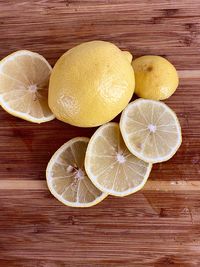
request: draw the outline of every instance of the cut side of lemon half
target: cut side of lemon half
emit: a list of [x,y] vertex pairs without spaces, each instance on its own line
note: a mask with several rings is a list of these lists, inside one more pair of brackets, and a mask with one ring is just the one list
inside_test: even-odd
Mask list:
[[87,173],[93,184],[97,187],[102,191],[115,196],[125,196],[135,192],[141,189],[144,185],[151,171],[152,165],[141,160],[136,157],[130,153],[125,144],[122,138],[119,127],[118,123],[111,122],[99,127],[90,140],[87,148],[85,160],[85,168]]
[[44,122],[49,121],[55,118],[50,109],[48,105],[48,89],[49,79],[52,69],[50,65],[45,58],[37,53],[32,52],[24,50],[22,50],[11,54],[3,59],[0,63],[0,103],[3,109],[4,109],[9,113],[15,116],[31,122],[40,123]]
[[159,101],[142,99],[137,99],[128,105],[121,115],[120,123],[120,127],[122,134],[124,140],[129,150],[136,156],[144,161],[153,163],[162,162],[167,160],[171,158],[176,152],[180,146],[182,141],[181,132],[181,128],[177,117],[175,113],[164,103]]
[[85,155],[87,146],[90,138],[82,137],[78,137],[73,139],[72,139],[59,148],[52,157],[49,162],[47,168],[46,172],[46,176],[48,187],[52,194],[61,202],[66,205],[74,207],[89,207],[97,204],[103,200],[108,194],[102,192],[93,185],[91,181],[88,177],[85,171],[84,164]]

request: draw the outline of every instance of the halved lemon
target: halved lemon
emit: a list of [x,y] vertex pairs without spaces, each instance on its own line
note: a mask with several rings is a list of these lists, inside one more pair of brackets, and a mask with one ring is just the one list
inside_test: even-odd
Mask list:
[[37,53],[32,52],[24,50],[22,50],[11,54],[3,59],[0,63],[0,103],[3,108],[9,113],[15,116],[31,122],[40,123],[44,122],[49,121],[55,118],[50,109],[48,105],[48,89],[49,79],[52,69],[50,65],[45,58]]
[[50,191],[59,201],[66,205],[76,207],[89,207],[95,205],[104,199],[108,195],[105,193],[103,193],[92,184],[85,171],[84,164],[85,154],[89,139],[85,137],[78,137],[72,139],[59,148],[52,157],[49,162],[47,167],[46,174],[47,183]]
[[119,127],[118,123],[111,122],[99,127],[90,140],[88,146],[86,153],[85,162],[85,168],[88,175],[94,185],[102,191],[115,196],[125,196],[135,192],[141,189],[144,185],[150,173],[152,165],[141,160],[136,157],[130,153],[125,144],[122,138]]
[[182,141],[181,132],[181,128],[178,119],[176,115],[167,105],[162,102],[153,100],[137,99],[128,105],[121,115],[120,123],[120,127],[122,134],[124,140],[129,150],[136,156],[144,161],[153,163],[162,162],[167,160],[171,158],[176,152],[180,146]]

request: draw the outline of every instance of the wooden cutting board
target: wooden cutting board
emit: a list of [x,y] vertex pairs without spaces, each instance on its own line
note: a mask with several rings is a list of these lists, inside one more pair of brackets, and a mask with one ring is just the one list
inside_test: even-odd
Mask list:
[[85,41],[97,39],[112,41],[122,49],[128,50],[136,57],[141,55],[152,54],[164,56],[174,64],[180,73],[180,85],[177,91],[166,103],[175,110],[180,120],[183,133],[183,143],[177,154],[166,163],[154,165],[149,181],[141,192],[124,198],[109,197],[99,205],[88,209],[79,209],[66,207],[59,203],[47,190],[45,180],[45,168],[52,154],[66,141],[77,136],[91,136],[95,129],[84,129],[73,127],[56,120],[39,125],[31,123],[15,118],[0,109],[0,267],[24,266],[28,267],[87,266],[132,266],[177,267],[200,266],[200,170],[199,166],[200,146],[200,0],[173,1],[107,0],[74,1],[76,0],[27,1],[8,0],[0,2],[0,59],[18,49],[26,49],[42,53],[52,65],[64,52],[75,45]]

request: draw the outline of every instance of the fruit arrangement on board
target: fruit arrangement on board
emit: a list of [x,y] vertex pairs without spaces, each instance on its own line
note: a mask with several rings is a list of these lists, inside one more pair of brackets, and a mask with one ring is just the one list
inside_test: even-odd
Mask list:
[[[132,55],[127,51],[122,51],[115,45],[109,42],[101,41],[91,41],[79,45],[69,50],[58,59],[53,69],[44,57],[36,53],[24,50],[18,51],[1,60],[0,65],[0,104],[8,113],[31,122],[40,123],[46,122],[56,118],[62,121],[78,127],[93,127],[100,126],[90,139],[85,137],[77,137],[70,140],[58,149],[49,161],[46,171],[46,177],[49,190],[59,201],[66,205],[76,207],[90,207],[100,202],[109,195],[123,197],[138,191],[145,185],[151,171],[152,164],[169,160],[176,152],[180,146],[182,141],[180,124],[176,115],[165,103],[159,100],[165,100],[173,94],[178,86],[179,81],[176,69],[168,60],[159,56],[143,56],[132,60]],[[122,112],[119,124],[110,121]],[[140,97],[134,101],[130,102],[134,93]]]

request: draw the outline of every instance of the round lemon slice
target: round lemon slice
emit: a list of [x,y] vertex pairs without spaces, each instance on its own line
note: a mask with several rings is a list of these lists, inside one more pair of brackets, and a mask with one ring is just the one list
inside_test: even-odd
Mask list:
[[99,127],[90,140],[88,146],[86,153],[85,162],[85,168],[88,175],[94,185],[102,191],[115,196],[125,196],[135,192],[141,189],[144,185],[150,173],[152,165],[141,160],[136,157],[130,153],[125,144],[122,138],[118,124],[111,122]]
[[182,141],[181,132],[181,128],[178,119],[176,115],[167,105],[162,102],[153,100],[137,99],[128,105],[121,115],[120,123],[120,127],[122,134],[124,140],[129,150],[136,156],[144,161],[153,163],[162,162],[167,160],[171,158],[176,152],[180,146]]
[[40,55],[36,53],[24,50],[20,50],[10,55],[3,59],[0,63],[0,103],[3,109],[4,109],[9,113],[15,116],[31,122],[40,123],[44,122],[49,121],[55,118],[50,109],[48,105],[48,89],[49,79],[52,69],[50,65],[45,58]]
[[84,162],[86,149],[88,144],[89,138],[81,137],[76,138],[72,139],[59,148],[52,157],[49,162],[47,168],[46,172],[46,176],[48,187],[52,194],[61,202],[66,205],[74,207],[89,207],[95,205],[103,200],[107,195],[106,193],[103,193],[92,184],[85,171],[84,166]]

